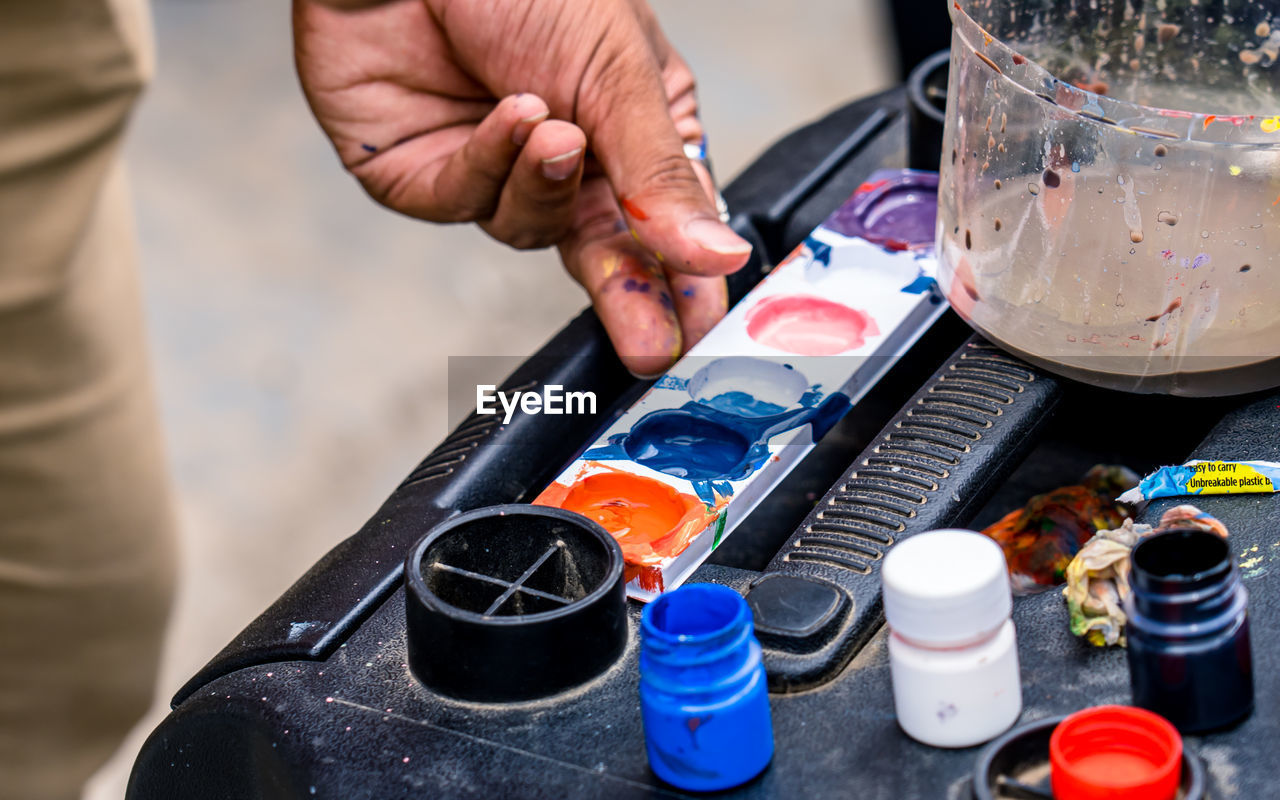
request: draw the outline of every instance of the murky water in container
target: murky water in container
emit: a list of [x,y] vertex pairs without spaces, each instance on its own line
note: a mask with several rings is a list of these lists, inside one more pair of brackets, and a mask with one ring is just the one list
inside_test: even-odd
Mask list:
[[953,4],[955,32],[940,194],[939,231],[942,283],[954,307],[978,329],[1015,352],[1059,372],[1113,388],[1193,394],[1235,393],[1280,384],[1280,67],[1280,33],[1265,4],[1245,2],[989,2]]

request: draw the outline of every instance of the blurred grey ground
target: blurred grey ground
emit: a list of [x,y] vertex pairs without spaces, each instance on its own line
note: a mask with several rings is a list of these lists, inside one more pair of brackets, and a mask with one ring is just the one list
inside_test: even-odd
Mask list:
[[[343,172],[305,107],[292,70],[287,3],[256,0],[157,0],[158,76],[134,121],[128,152],[137,203],[147,305],[161,400],[183,523],[183,572],[155,707],[85,794],[89,800],[119,800],[138,746],[163,715],[175,689],[328,549],[358,528],[397,483],[447,433],[446,370],[450,355],[522,356],[532,352],[585,304],[585,295],[563,275],[553,253],[516,254],[467,227],[437,227],[399,217],[374,205]],[[722,178],[730,178],[776,137],[830,108],[892,83],[891,46],[878,0],[822,0],[792,5],[769,0],[655,0],[666,32],[695,70],[714,159]]]

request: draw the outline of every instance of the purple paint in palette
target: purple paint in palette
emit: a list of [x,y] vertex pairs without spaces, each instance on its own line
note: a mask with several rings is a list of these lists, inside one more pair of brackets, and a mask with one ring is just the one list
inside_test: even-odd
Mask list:
[[[598,519],[620,541],[627,556],[628,594],[644,601],[679,585],[913,343],[946,307],[934,281],[935,263],[932,253],[937,177],[929,172],[889,171],[874,174],[704,338],[558,477],[536,502],[552,505],[592,476],[624,472],[669,486],[675,496],[697,497],[707,513],[687,516],[672,530],[610,529],[609,519]],[[625,510],[631,500],[619,496],[616,509]],[[644,515],[620,513],[617,519],[638,519]]]

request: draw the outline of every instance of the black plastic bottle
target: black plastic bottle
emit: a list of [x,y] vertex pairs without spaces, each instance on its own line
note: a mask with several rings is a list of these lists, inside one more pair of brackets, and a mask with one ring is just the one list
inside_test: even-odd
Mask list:
[[1202,732],[1231,725],[1252,713],[1254,699],[1246,592],[1225,538],[1198,529],[1176,529],[1141,540],[1132,552],[1132,593],[1126,600],[1128,655],[1134,704],[1162,715],[1184,733]]

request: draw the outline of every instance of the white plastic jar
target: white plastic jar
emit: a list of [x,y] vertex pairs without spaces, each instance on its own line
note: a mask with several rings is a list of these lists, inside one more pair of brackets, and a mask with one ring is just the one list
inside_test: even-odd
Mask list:
[[939,530],[913,536],[892,547],[882,567],[884,609],[891,632],[888,645],[895,705],[900,726],[911,737],[930,746],[956,748],[976,745],[991,739],[1011,727],[1021,713],[1022,697],[1014,627],[1011,620],[1012,601],[1005,557],[999,546],[983,534],[961,530]]

